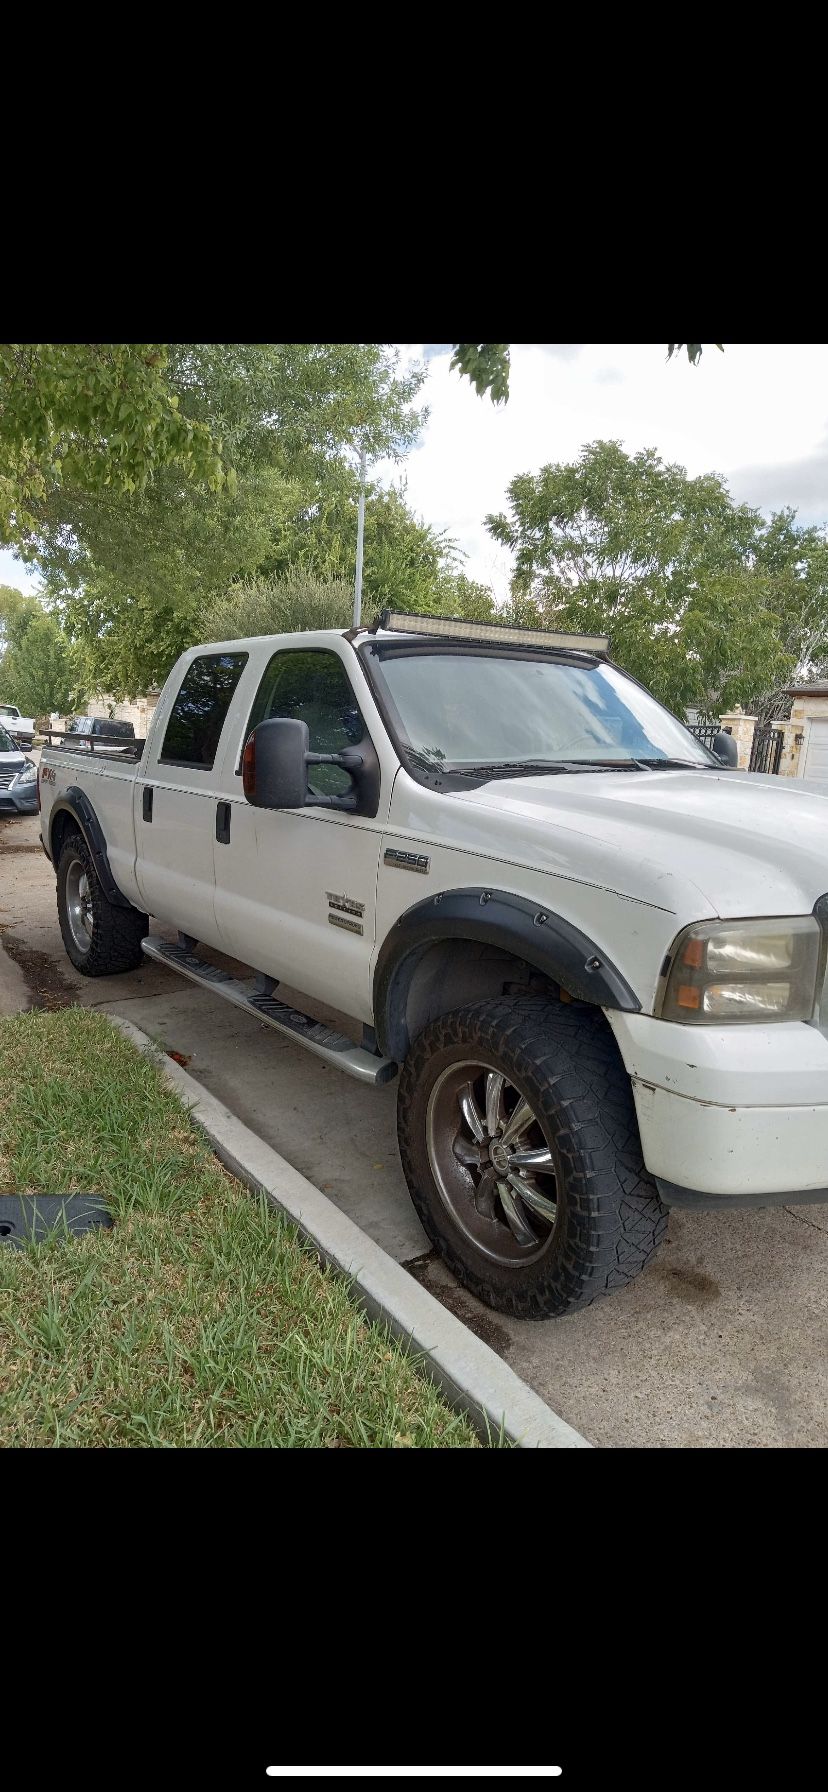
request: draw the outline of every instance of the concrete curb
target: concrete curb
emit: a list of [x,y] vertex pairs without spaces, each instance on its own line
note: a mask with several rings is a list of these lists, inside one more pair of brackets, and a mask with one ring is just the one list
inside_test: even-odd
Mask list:
[[430,1372],[452,1405],[464,1409],[482,1436],[503,1433],[513,1444],[525,1448],[592,1448],[588,1441],[551,1410],[491,1348],[469,1330],[318,1189],[253,1132],[130,1021],[115,1015],[109,1017],[134,1044],[157,1058],[167,1080],[185,1102],[224,1165],[245,1185],[263,1193],[293,1221],[326,1262],[352,1280],[370,1316],[387,1322],[393,1334],[427,1357]]
[[23,973],[5,950],[0,939],[0,1015],[7,1016],[30,1010],[31,1002],[29,987]]

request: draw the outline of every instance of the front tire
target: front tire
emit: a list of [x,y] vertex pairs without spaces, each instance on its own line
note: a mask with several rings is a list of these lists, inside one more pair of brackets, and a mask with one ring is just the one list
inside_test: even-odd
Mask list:
[[132,907],[120,907],[109,902],[98,880],[87,843],[81,834],[71,834],[64,840],[57,864],[57,907],[62,938],[69,960],[82,975],[93,977],[117,974],[137,968],[144,961],[140,942],[148,932],[148,916]]
[[424,1228],[459,1281],[490,1306],[518,1316],[539,1319],[571,1312],[630,1282],[646,1266],[666,1232],[667,1213],[644,1166],[630,1084],[615,1042],[600,1012],[554,1004],[542,997],[489,1000],[439,1018],[420,1033],[401,1072],[398,1097],[398,1134],[402,1163],[410,1193]]

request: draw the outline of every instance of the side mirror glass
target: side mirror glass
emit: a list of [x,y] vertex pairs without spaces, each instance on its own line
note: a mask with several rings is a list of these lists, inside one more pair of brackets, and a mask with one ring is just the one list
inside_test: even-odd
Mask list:
[[712,741],[712,750],[716,758],[724,765],[734,768],[738,763],[738,746],[732,735],[724,730],[719,730]]
[[309,733],[307,723],[297,719],[272,719],[259,724],[250,736],[244,748],[242,765],[243,787],[247,801],[253,805],[268,808],[300,808],[306,806],[309,797],[307,764],[309,748]]
[[[360,750],[349,748],[334,754],[313,753],[309,749],[309,731],[306,723],[300,719],[275,718],[261,723],[254,729],[245,746],[242,759],[243,789],[248,802],[255,806],[276,809],[295,809],[310,805],[369,815],[377,814],[379,796],[379,763],[367,737]],[[310,789],[308,768],[317,765],[336,765],[349,774],[352,788],[342,795],[321,794]]]

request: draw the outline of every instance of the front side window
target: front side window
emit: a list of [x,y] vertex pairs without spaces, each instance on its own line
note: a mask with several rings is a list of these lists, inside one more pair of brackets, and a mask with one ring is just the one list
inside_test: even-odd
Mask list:
[[[299,719],[308,723],[310,752],[339,753],[360,743],[367,731],[351,684],[340,658],[328,650],[297,649],[278,652],[270,661],[263,676],[250,717],[244,740],[262,721],[278,718]],[[313,794],[337,796],[345,794],[352,788],[349,774],[337,766],[312,766],[310,770],[310,788]]]
[[200,656],[188,667],[171,711],[160,756],[160,762],[183,765],[209,771],[214,764],[223,727],[232,698],[248,656],[244,653],[224,653]]

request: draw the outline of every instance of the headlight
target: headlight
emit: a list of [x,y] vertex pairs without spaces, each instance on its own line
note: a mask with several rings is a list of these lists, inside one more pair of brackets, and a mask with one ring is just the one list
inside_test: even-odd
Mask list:
[[808,1020],[813,1012],[821,950],[821,930],[814,916],[779,919],[702,923],[689,927],[678,936],[663,967],[655,1013],[662,1019],[688,1024]]
[[16,785],[32,782],[36,779],[37,773],[37,769],[33,763],[27,761],[24,770],[19,773],[14,781]]

